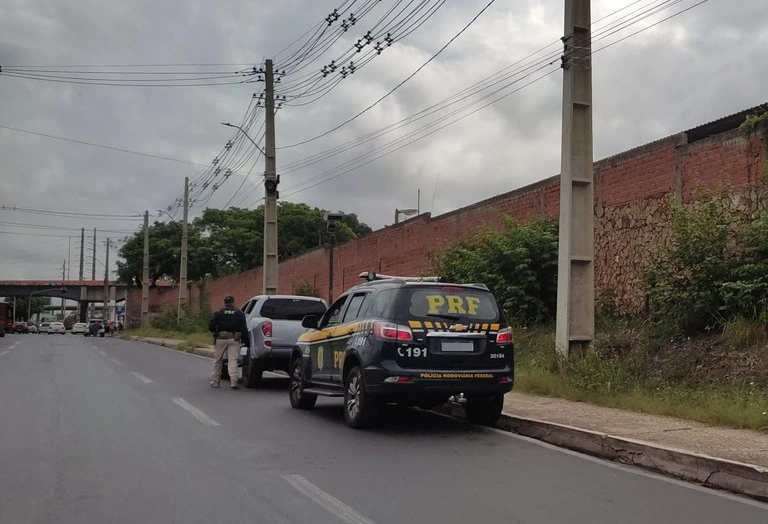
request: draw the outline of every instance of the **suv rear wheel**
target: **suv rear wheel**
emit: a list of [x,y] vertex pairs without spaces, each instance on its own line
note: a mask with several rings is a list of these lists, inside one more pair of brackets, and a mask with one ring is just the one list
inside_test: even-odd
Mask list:
[[291,365],[289,383],[289,395],[292,408],[297,409],[308,410],[313,408],[317,400],[317,395],[305,393],[304,388],[305,384],[303,362],[301,358],[296,358]]
[[348,425],[353,428],[358,429],[369,427],[375,422],[379,415],[383,404],[380,399],[370,396],[366,390],[362,371],[359,366],[355,366],[350,370],[345,379],[344,398],[345,409],[344,410],[345,419]]
[[256,388],[260,383],[262,378],[263,370],[259,368],[257,361],[249,356],[244,356],[242,378],[243,385],[247,388]]
[[501,415],[504,397],[500,394],[496,394],[488,397],[479,397],[469,398],[465,406],[465,410],[467,418],[471,423],[482,425],[491,425],[495,423]]

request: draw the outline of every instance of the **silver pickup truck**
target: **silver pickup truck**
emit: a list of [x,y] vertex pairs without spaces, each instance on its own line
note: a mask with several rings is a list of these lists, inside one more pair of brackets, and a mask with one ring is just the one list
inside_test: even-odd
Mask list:
[[[242,382],[245,387],[254,388],[258,386],[264,371],[288,371],[290,355],[298,338],[307,329],[301,326],[303,318],[308,315],[322,315],[327,307],[326,302],[320,298],[292,295],[260,295],[250,298],[241,309],[245,313],[249,335],[243,342],[239,364],[242,368]],[[227,367],[225,362],[223,369],[226,371]]]

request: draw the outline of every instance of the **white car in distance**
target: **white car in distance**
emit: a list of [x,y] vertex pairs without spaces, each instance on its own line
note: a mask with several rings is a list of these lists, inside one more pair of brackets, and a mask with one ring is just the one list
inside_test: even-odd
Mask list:
[[66,330],[65,325],[61,322],[51,322],[48,329],[47,334],[66,334]]
[[73,324],[71,331],[72,334],[84,334],[88,328],[88,325],[85,323],[80,322]]

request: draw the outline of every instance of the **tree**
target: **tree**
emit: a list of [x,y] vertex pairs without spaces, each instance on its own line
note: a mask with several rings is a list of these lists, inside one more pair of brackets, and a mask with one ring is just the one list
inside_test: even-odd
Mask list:
[[[216,209],[207,209],[189,225],[188,244],[188,279],[199,280],[207,273],[217,276],[243,271],[260,266],[263,261],[263,241],[264,207],[251,210],[242,208]],[[324,217],[325,210],[298,203],[280,202],[278,206],[278,256],[282,259],[293,257],[327,243],[328,239]],[[149,227],[150,247],[150,283],[154,286],[158,279],[178,280],[180,260],[181,226],[178,222],[166,223],[156,222]],[[123,260],[117,261],[119,281],[126,283],[135,282],[140,285],[143,265],[143,230],[139,230],[126,241],[118,253]],[[372,228],[360,222],[355,214],[346,214],[336,230],[336,243],[343,243],[370,232]]]

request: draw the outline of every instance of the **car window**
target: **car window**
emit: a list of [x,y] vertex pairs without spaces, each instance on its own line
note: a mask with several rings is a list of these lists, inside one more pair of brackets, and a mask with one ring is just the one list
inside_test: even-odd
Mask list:
[[404,290],[408,299],[407,305],[411,318],[436,319],[443,319],[448,321],[475,322],[496,322],[500,320],[500,314],[494,298],[491,293],[485,291],[447,285],[448,286],[421,287]]
[[343,296],[336,300],[327,311],[321,320],[319,326],[321,328],[328,326],[336,325],[340,323],[342,313],[347,300],[348,296]]
[[347,323],[359,318],[367,305],[367,298],[371,295],[368,293],[360,293],[352,296],[349,301],[349,305],[346,310],[342,323]]
[[244,306],[240,308],[246,315],[250,313],[254,306],[256,301],[252,300],[249,300]]
[[377,292],[370,304],[367,316],[379,318],[390,318],[390,314],[393,303],[394,304],[398,290],[396,289],[388,289]]
[[292,298],[270,298],[265,301],[260,310],[259,316],[275,320],[301,320],[308,315],[322,315],[326,310],[325,305],[320,301],[316,300]]

